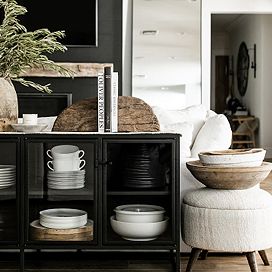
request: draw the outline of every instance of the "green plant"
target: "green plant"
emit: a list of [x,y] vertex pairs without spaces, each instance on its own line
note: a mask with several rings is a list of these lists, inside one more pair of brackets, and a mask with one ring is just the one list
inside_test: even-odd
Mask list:
[[37,89],[38,91],[50,93],[52,91],[49,87],[50,84],[42,85],[25,79],[19,76],[30,68],[43,68],[48,70],[52,70],[64,75],[72,76],[74,74],[70,70],[62,67],[47,57],[47,55],[57,51],[61,51],[63,52],[68,49],[57,40],[64,37],[64,31],[51,32],[47,29],[39,29],[32,32],[28,31],[20,22],[18,16],[22,16],[27,12],[26,8],[20,5],[14,0],[0,0],[0,9],[2,9],[4,13],[4,18],[2,23],[0,26],[0,77],[19,82],[23,85]]

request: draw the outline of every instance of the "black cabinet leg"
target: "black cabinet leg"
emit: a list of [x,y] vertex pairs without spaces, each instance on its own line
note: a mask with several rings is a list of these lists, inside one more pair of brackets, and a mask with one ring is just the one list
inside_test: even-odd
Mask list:
[[270,264],[266,254],[265,250],[262,250],[258,251],[261,258],[265,266],[269,266]]
[[175,270],[176,272],[180,272],[180,263],[181,261],[180,256],[180,252],[178,251],[176,251],[175,256],[176,254]]
[[258,272],[258,269],[256,260],[256,256],[255,252],[247,252],[246,255],[248,261],[249,267],[250,265],[251,272]]
[[194,264],[197,260],[202,250],[198,248],[192,248],[192,249],[188,263],[186,268],[186,272],[192,272],[192,268]]
[[24,249],[20,249],[20,264],[19,262],[20,267],[19,271],[22,272],[24,272],[24,264],[25,266],[24,261],[25,263]]
[[203,250],[200,255],[200,259],[202,260],[206,260],[207,259],[208,251],[209,250]]

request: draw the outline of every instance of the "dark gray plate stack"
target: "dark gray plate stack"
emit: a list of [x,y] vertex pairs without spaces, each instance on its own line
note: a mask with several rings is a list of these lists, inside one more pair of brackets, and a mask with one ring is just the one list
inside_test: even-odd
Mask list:
[[124,163],[123,176],[123,186],[138,189],[155,188],[164,186],[164,181],[161,175],[161,168],[159,160],[159,153],[158,146],[149,144],[138,144],[134,145],[126,151]]

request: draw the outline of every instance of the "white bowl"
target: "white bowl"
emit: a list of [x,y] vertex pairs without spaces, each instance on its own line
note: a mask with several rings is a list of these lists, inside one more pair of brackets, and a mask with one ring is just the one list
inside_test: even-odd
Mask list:
[[110,220],[112,228],[113,228],[114,232],[115,232],[123,238],[130,241],[150,241],[155,239],[164,232],[167,228],[169,218],[166,217],[163,221],[150,223],[137,223],[125,222],[117,221],[115,217],[116,216],[111,216]]
[[233,149],[218,151],[203,152],[199,153],[199,157],[202,164],[217,167],[253,167],[261,166],[264,158],[265,156],[266,150],[265,150],[261,148],[254,148],[252,149]]
[[66,208],[58,208],[54,209],[51,209],[40,211],[40,224],[43,226],[48,228],[63,229],[75,228],[83,226],[87,223],[87,212],[86,212],[82,210]]
[[126,222],[145,223],[158,222],[163,220],[165,211],[163,207],[158,206],[154,205],[138,204],[132,204],[128,205],[122,205],[115,208],[114,210],[116,213],[116,220],[119,221]]
[[28,124],[11,124],[12,128],[18,132],[30,132],[28,133],[36,132],[40,132],[47,128],[47,124],[38,124],[34,125]]

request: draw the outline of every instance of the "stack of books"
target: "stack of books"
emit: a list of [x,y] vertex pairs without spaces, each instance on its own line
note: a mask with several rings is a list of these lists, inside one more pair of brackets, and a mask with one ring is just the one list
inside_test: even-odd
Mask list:
[[104,67],[104,71],[98,74],[98,132],[102,133],[105,132],[118,132],[118,72],[113,72],[113,67]]

